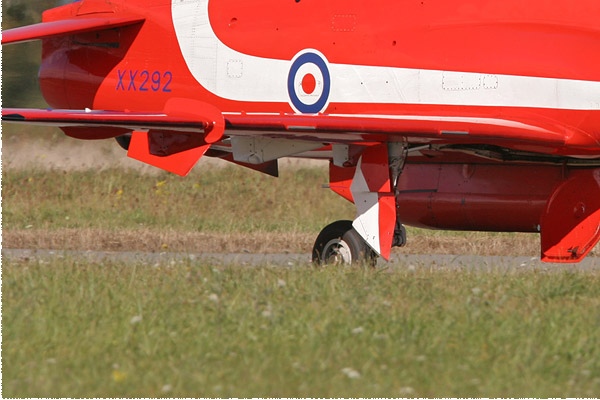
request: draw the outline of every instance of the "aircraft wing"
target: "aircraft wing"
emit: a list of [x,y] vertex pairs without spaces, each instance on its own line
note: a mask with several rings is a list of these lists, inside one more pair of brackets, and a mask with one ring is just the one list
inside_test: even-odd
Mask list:
[[[125,132],[140,130],[147,130],[159,128],[175,131],[196,132],[205,132],[212,124],[205,119],[188,119],[167,114],[163,112],[138,112],[116,111],[82,110],[36,109],[2,109],[2,118],[3,122],[17,122],[61,127],[120,128]],[[100,139],[116,136],[110,134],[102,135],[99,130],[97,135],[92,134],[93,131],[88,131],[88,137],[81,137],[81,139]]]
[[26,42],[36,40],[43,39],[55,36],[62,36],[66,35],[119,27],[130,25],[143,22],[145,19],[139,16],[102,16],[91,16],[74,18],[49,22],[45,22],[17,28],[10,29],[3,32],[1,41],[2,45]]
[[212,144],[221,139],[223,135],[225,124],[222,114],[214,107],[206,103],[181,99],[170,99],[162,112],[140,112],[85,110],[29,109],[2,109],[2,121],[7,122],[46,125],[59,127],[69,136],[81,139],[104,139],[133,133],[128,153],[130,157],[180,175],[186,175]]
[[[430,115],[339,115],[327,114],[309,115],[289,114],[223,113],[207,103],[185,99],[170,99],[163,112],[146,112],[79,110],[2,109],[2,120],[8,122],[19,122],[59,126],[67,135],[81,139],[101,139],[118,136],[131,132],[148,132],[151,147],[149,156],[165,157],[201,146],[218,142],[225,135],[237,138],[264,138],[263,143],[252,143],[253,148],[270,145],[268,141],[276,141],[287,150],[253,160],[236,157],[235,162],[258,164],[274,160],[280,157],[304,153],[332,143],[353,143],[361,145],[406,140],[410,143],[487,144],[527,151],[533,150],[554,155],[563,147],[582,148],[598,146],[597,140],[582,130],[549,121],[530,121],[488,116]],[[140,160],[179,174],[186,174],[192,166],[174,170],[147,159]],[[220,149],[235,153],[235,146],[225,146]],[[297,147],[289,146],[290,140],[305,144]]]
[[491,144],[501,146],[552,153],[563,147],[595,147],[599,145],[597,139],[580,129],[551,121],[528,120],[486,116],[434,115],[326,115],[291,115],[229,114],[225,116],[228,130],[236,131],[236,134],[267,135],[276,135],[276,132],[284,132],[283,136],[293,136],[326,142],[349,142],[356,141],[379,142],[399,141],[403,138],[407,138],[409,142],[428,144],[437,142],[446,143]]

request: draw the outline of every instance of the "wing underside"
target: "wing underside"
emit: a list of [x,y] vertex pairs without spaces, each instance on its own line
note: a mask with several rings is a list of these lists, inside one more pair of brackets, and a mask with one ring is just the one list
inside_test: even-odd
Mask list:
[[[6,122],[51,125],[61,128],[67,135],[82,139],[101,139],[118,136],[132,132],[145,132],[149,137],[150,144],[160,141],[160,145],[151,146],[150,155],[158,157],[165,157],[211,143],[215,154],[219,153],[231,161],[251,165],[263,164],[287,156],[305,156],[309,158],[330,158],[331,144],[355,144],[359,146],[390,142],[406,142],[410,144],[475,144],[499,146],[521,151],[534,151],[549,154],[559,154],[561,148],[593,148],[599,145],[596,139],[584,131],[549,121],[544,123],[484,116],[429,115],[323,115],[222,113],[210,104],[187,99],[170,99],[162,111],[137,112],[121,111],[35,109],[2,109],[2,120]],[[176,173],[188,172],[185,168]]]
[[[434,142],[491,144],[512,147],[530,145],[540,149],[555,149],[563,147],[596,147],[600,144],[594,137],[579,129],[552,122],[529,121],[495,117],[440,115],[350,115],[248,114],[226,113],[222,115],[229,136],[252,136],[313,141],[327,143],[362,141],[387,142],[407,138],[409,142],[422,143]],[[167,128],[173,131],[204,132],[209,124],[203,119],[198,119],[193,112],[184,117],[161,111],[140,112],[75,110],[3,109],[2,114],[3,121],[10,122],[35,123],[55,126],[120,128],[133,130],[158,128]],[[193,100],[184,100],[193,104],[201,103]],[[221,113],[213,109],[213,114]]]

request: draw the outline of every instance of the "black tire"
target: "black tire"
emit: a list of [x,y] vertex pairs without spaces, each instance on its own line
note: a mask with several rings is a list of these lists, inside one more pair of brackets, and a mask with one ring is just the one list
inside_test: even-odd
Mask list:
[[312,258],[313,263],[318,266],[327,265],[357,265],[362,264],[370,266],[375,266],[377,261],[377,255],[367,244],[361,236],[356,232],[352,226],[352,221],[342,220],[330,224],[323,229],[318,236],[313,247]]

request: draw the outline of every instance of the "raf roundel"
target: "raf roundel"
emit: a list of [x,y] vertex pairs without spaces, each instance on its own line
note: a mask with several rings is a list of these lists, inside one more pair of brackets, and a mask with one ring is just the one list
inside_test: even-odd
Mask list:
[[327,62],[323,55],[314,50],[305,50],[294,57],[291,66],[288,77],[288,91],[292,108],[297,112],[308,114],[315,114],[323,111],[327,107],[329,100],[331,85],[331,80]]

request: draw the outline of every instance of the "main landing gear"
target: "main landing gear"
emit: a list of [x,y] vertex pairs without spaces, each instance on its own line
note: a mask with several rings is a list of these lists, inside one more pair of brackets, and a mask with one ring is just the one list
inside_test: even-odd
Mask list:
[[[364,265],[375,267],[377,263],[378,256],[352,226],[352,221],[344,220],[331,223],[322,230],[318,236],[313,247],[312,256],[313,263],[318,266],[327,265]],[[393,247],[403,247],[406,243],[406,232],[405,228],[401,222],[397,219],[392,244]]]
[[352,221],[342,220],[331,223],[322,230],[318,236],[313,247],[312,260],[315,265],[339,265],[362,264],[372,266],[376,265],[378,256],[367,244],[360,235],[356,232],[352,226]]

